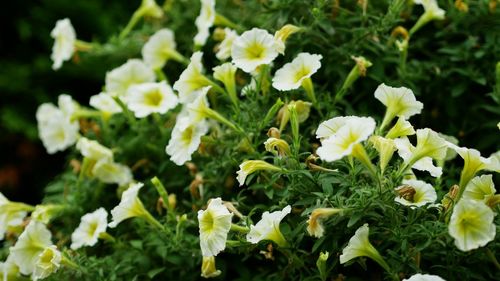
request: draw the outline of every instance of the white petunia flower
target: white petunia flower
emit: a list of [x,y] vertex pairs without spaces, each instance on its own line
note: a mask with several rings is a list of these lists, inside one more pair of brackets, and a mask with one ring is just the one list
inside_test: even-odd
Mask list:
[[167,61],[171,59],[178,61],[183,61],[184,57],[176,51],[176,46],[175,37],[173,31],[167,28],[163,28],[154,33],[144,45],[142,49],[142,56],[145,63],[154,69],[159,69],[163,68]]
[[89,104],[93,107],[100,111],[109,115],[110,115],[123,112],[122,111],[122,109],[116,102],[112,97],[112,96],[105,92],[102,92],[97,95],[94,95],[90,97],[90,99]]
[[91,246],[95,245],[98,241],[99,235],[105,232],[108,224],[107,219],[108,214],[106,210],[102,207],[91,213],[86,214],[82,216],[81,221],[77,229],[72,233],[71,238],[72,242],[71,249],[75,250],[80,248],[84,246]]
[[232,102],[236,105],[238,104],[238,100],[236,87],[235,78],[237,67],[233,64],[229,62],[220,65],[213,68],[213,78],[223,83]]
[[39,254],[35,264],[35,267],[32,276],[33,280],[43,279],[47,277],[58,270],[61,265],[62,255],[55,245],[47,247]]
[[251,243],[256,244],[263,240],[270,240],[276,243],[278,246],[283,247],[288,245],[288,243],[283,235],[280,230],[280,224],[283,218],[291,212],[291,206],[287,205],[283,210],[270,213],[267,211],[262,214],[262,218],[255,226],[253,225],[250,226],[250,230],[246,237],[247,241]]
[[133,176],[131,171],[129,167],[125,165],[113,162],[108,159],[103,159],[96,162],[92,169],[92,175],[99,179],[101,181],[108,184],[117,184],[121,186],[127,185],[133,180]]
[[293,34],[298,32],[302,29],[298,27],[291,24],[286,24],[281,28],[277,31],[275,32],[274,37],[276,45],[276,48],[279,54],[284,54],[285,50],[285,43],[288,37]]
[[30,275],[35,269],[40,254],[48,247],[52,245],[50,232],[43,223],[36,221],[31,221],[23,232],[19,237],[15,245],[9,249],[10,251],[10,256],[15,264],[19,267],[20,272],[25,275]]
[[237,179],[241,187],[245,182],[247,176],[257,171],[263,170],[272,171],[281,171],[282,169],[266,162],[262,160],[248,160],[240,164],[239,167],[240,168],[237,172]]
[[414,274],[408,279],[403,279],[403,281],[446,281],[440,277],[436,275],[422,274]]
[[494,184],[492,175],[481,175],[483,176],[478,176],[469,181],[467,185],[463,194],[463,198],[465,198],[482,201],[487,202],[490,197],[494,196],[496,192],[495,186]]
[[253,28],[252,30],[246,31],[234,40],[231,48],[232,62],[239,68],[248,73],[254,71],[258,66],[270,64],[278,55],[278,52],[276,48],[276,43],[273,36],[263,29]]
[[409,121],[405,120],[405,116],[399,116],[397,121],[395,125],[389,130],[385,137],[389,139],[394,139],[411,135],[413,135],[416,133],[413,127]]
[[396,116],[400,116],[408,119],[412,116],[421,112],[423,105],[421,102],[417,101],[411,89],[403,87],[396,88],[382,84],[379,85],[374,94],[376,99],[377,99],[387,107],[385,115],[381,125],[380,126],[381,130],[385,128]]
[[78,141],[76,145],[76,149],[79,150],[82,155],[86,158],[95,161],[99,161],[103,159],[106,160],[113,160],[113,152],[108,148],[102,145],[94,140],[90,140],[82,136]]
[[136,183],[134,184],[130,184],[129,188],[123,192],[121,198],[121,202],[111,212],[112,217],[112,221],[107,225],[112,228],[113,228],[123,221],[130,218],[137,217],[145,217],[148,213],[138,196],[139,190],[143,187],[143,183]]
[[209,29],[213,26],[215,19],[216,15],[215,6],[215,0],[201,0],[201,8],[199,16],[195,19],[195,24],[199,32],[195,35],[194,40],[195,45],[200,46],[205,45],[206,41],[209,36]]
[[4,239],[5,234],[9,227],[14,227],[22,225],[23,221],[26,216],[28,211],[32,211],[33,207],[22,203],[14,202],[9,201],[0,191],[0,241]]
[[52,68],[55,70],[59,69],[64,61],[70,60],[73,54],[75,49],[76,35],[75,31],[69,19],[65,18],[56,22],[55,28],[51,31],[50,35],[55,41],[52,50],[51,58],[53,62]]
[[223,41],[219,44],[217,54],[216,52],[216,57],[220,60],[225,60],[231,57],[231,53],[232,45],[234,41],[238,36],[237,32],[229,28],[225,28],[224,31],[225,36]]
[[[402,138],[394,139],[395,145],[398,151],[398,155],[403,159],[405,163],[409,163],[416,149],[405,136]],[[426,171],[430,173],[434,177],[440,177],[442,174],[442,168],[434,165],[432,157],[423,157],[414,163],[410,168],[415,169],[422,171]]]
[[383,173],[388,164],[392,157],[394,152],[397,150],[394,140],[386,138],[379,136],[370,136],[369,141],[377,151],[379,154],[379,163],[382,174]]
[[469,251],[484,246],[495,238],[496,232],[496,227],[493,221],[495,214],[484,202],[480,201],[463,198],[454,207],[450,220],[448,228],[449,233],[455,240],[455,245],[462,251]]
[[183,104],[187,104],[193,101],[197,98],[204,87],[210,85],[210,81],[203,75],[204,67],[203,69],[202,59],[203,53],[199,51],[192,54],[190,62],[186,69],[183,71],[178,80],[174,84],[172,88],[179,92],[179,101]]
[[127,98],[127,92],[130,86],[150,82],[154,82],[156,77],[154,71],[149,67],[140,59],[129,59],[126,63],[106,73],[105,83],[106,85],[106,92],[112,96],[118,96],[125,102]]
[[[331,135],[321,142],[323,144],[316,150],[321,159],[329,162],[338,160],[346,156],[354,153],[356,158],[361,152],[358,150],[364,149],[360,144],[361,142],[366,140],[374,131],[376,124],[372,117],[358,117],[353,116],[345,118],[339,117],[323,122],[318,129],[316,133],[317,137],[324,137],[330,134]],[[340,126],[341,122],[344,125]]]
[[203,211],[202,210],[198,211],[198,216],[200,239],[200,248],[204,257],[215,256],[225,249],[227,237],[231,227],[231,222],[233,214],[223,205],[221,198],[214,198],[216,199],[211,199],[207,209]]
[[283,67],[276,71],[275,75],[272,80],[272,86],[276,89],[282,91],[287,91],[297,89],[304,85],[305,81],[309,79],[313,74],[317,72],[321,66],[321,61],[322,57],[321,55],[305,53],[299,53],[295,59],[291,62],[284,65]]
[[420,207],[430,203],[434,203],[437,199],[437,194],[433,186],[423,181],[417,180],[403,180],[402,183],[403,185],[396,188],[395,190],[398,195],[394,200],[399,203],[405,206]]
[[369,229],[368,224],[364,224],[364,225],[357,229],[353,237],[351,237],[349,241],[347,246],[343,249],[342,254],[339,258],[340,258],[340,263],[343,264],[355,258],[360,257],[367,257],[372,259],[389,272],[389,267],[378,251],[374,247],[370,242],[368,238],[369,234]]
[[208,123],[204,120],[197,122],[193,122],[188,116],[184,116],[177,119],[176,125],[174,126],[171,137],[167,146],[166,147],[166,153],[171,156],[169,159],[179,166],[190,160],[192,155],[198,148],[201,142],[201,137],[207,133],[209,128]]
[[438,4],[436,0],[413,0],[414,3],[422,5],[424,8],[426,16],[430,18],[431,19],[435,19],[440,20],[444,19],[445,15],[445,11],[443,9],[439,8]]
[[165,114],[167,111],[176,107],[178,103],[178,99],[169,85],[165,81],[157,83],[145,83],[132,86],[128,89],[127,96],[127,104],[130,110],[133,111],[137,118],[142,118],[154,113]]

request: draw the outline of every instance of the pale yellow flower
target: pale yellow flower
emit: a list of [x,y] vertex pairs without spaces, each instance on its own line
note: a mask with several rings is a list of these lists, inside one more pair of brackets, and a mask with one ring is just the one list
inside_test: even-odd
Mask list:
[[177,52],[176,47],[175,37],[173,31],[167,28],[163,28],[155,32],[144,45],[141,52],[145,63],[149,66],[154,69],[159,69],[163,68],[167,61],[171,59],[181,61],[185,58]]
[[313,74],[317,72],[321,66],[321,61],[322,57],[321,55],[306,53],[299,53],[295,59],[291,62],[284,65],[283,67],[276,71],[275,75],[272,80],[272,86],[276,89],[283,91],[287,91],[297,89],[302,86],[303,86],[306,81],[310,82],[310,78]]
[[92,175],[99,179],[101,181],[105,183],[112,184],[114,183],[123,186],[128,184],[132,181],[133,177],[131,170],[128,166],[105,159],[96,162],[92,169]]
[[253,72],[258,66],[270,64],[278,55],[278,52],[276,48],[276,42],[272,35],[265,30],[257,28],[253,28],[252,30],[246,31],[234,40],[231,48],[232,61],[237,67],[248,73]]
[[9,201],[0,191],[0,241],[4,239],[5,234],[10,227],[14,227],[22,225],[23,221],[26,216],[28,211],[32,211],[34,208],[31,206],[26,204],[15,202]]
[[195,19],[195,24],[199,32],[195,35],[194,40],[195,45],[200,46],[204,46],[209,36],[209,30],[213,25],[216,17],[215,4],[215,0],[201,0],[201,8],[199,16]]
[[198,211],[198,217],[200,237],[200,246],[203,256],[206,257],[215,256],[225,249],[227,237],[231,227],[231,222],[233,214],[223,205],[221,198],[215,198],[210,200],[210,202],[206,210],[202,210]]
[[394,153],[397,149],[393,139],[386,138],[379,136],[370,136],[369,141],[377,151],[379,154],[379,163],[382,174],[383,173],[388,164],[392,157]]
[[111,211],[112,217],[112,221],[107,225],[112,228],[113,228],[123,221],[130,218],[137,217],[145,217],[148,212],[145,208],[138,195],[139,190],[143,187],[143,183],[136,183],[134,184],[130,184],[129,188],[122,193],[121,202]]
[[416,133],[413,127],[410,122],[406,120],[404,116],[399,116],[397,121],[395,125],[389,130],[385,137],[389,139],[394,139],[411,135],[413,135]]
[[281,28],[277,31],[275,32],[274,37],[277,51],[281,54],[284,54],[285,50],[285,43],[289,36],[302,30],[301,29],[301,28],[291,24],[286,24]]
[[402,183],[403,185],[396,188],[395,190],[398,195],[394,200],[399,203],[405,206],[416,207],[420,207],[429,204],[434,203],[437,199],[437,194],[433,186],[423,181],[419,180],[403,180]]
[[496,191],[492,175],[481,175],[483,176],[478,176],[471,179],[465,188],[463,195],[464,200],[466,198],[476,200],[487,202],[491,197],[495,195]]
[[78,249],[84,246],[91,246],[95,245],[98,241],[99,235],[105,232],[108,225],[107,218],[108,214],[106,210],[102,207],[91,213],[86,214],[82,216],[81,221],[77,229],[72,233],[71,237],[72,243],[70,247],[74,250]]
[[224,31],[225,37],[224,35],[224,40],[219,44],[217,54],[216,52],[216,57],[220,60],[225,60],[231,57],[231,53],[232,45],[234,41],[238,36],[238,34],[233,30],[229,28],[225,28]]
[[265,170],[270,171],[281,171],[282,169],[266,162],[262,160],[248,160],[239,165],[240,169],[237,173],[237,179],[241,187],[245,182],[247,176],[257,171]]
[[52,245],[45,248],[38,256],[32,276],[33,280],[43,279],[47,277],[58,270],[61,265],[62,257],[61,253],[56,246]]
[[106,73],[105,83],[106,85],[106,92],[112,96],[120,97],[125,103],[127,99],[127,92],[130,86],[143,83],[150,82],[154,82],[156,78],[154,71],[141,60],[139,59],[129,59],[126,63]]
[[[415,154],[416,149],[410,142],[408,138],[402,137],[403,138],[394,139],[394,143],[397,149],[399,156],[403,159],[406,164],[410,163],[414,154]],[[412,169],[416,169],[422,171],[426,171],[430,173],[434,177],[440,177],[442,174],[442,168],[438,166],[434,165],[432,157],[425,156],[415,161],[411,167]]]
[[169,85],[164,81],[156,83],[145,83],[131,86],[128,90],[127,95],[127,105],[137,118],[143,118],[154,113],[163,114],[176,107],[178,103],[178,99]]
[[52,50],[51,58],[53,62],[52,68],[55,70],[59,69],[64,61],[70,60],[75,50],[76,34],[74,29],[69,19],[65,18],[56,22],[56,25],[50,34],[55,41]]
[[110,115],[122,112],[122,108],[118,105],[111,95],[105,92],[102,92],[97,95],[94,95],[90,97],[90,101],[89,102],[90,106],[91,106],[102,112],[107,114]]
[[448,228],[449,233],[455,240],[455,245],[462,251],[469,251],[484,246],[495,238],[496,232],[496,227],[494,223],[494,219],[495,213],[482,201],[461,198],[454,208],[450,220]]
[[192,155],[198,148],[201,142],[201,137],[207,133],[209,129],[208,123],[204,120],[195,122],[188,116],[184,116],[177,119],[177,121],[173,129],[171,137],[167,146],[166,147],[166,153],[171,156],[169,159],[179,166],[184,164],[186,162],[191,160]]
[[90,140],[82,136],[77,142],[76,147],[84,157],[90,160],[97,161],[104,159],[107,160],[113,160],[113,152],[108,148],[102,145],[94,140]]
[[206,278],[213,278],[218,277],[221,273],[221,271],[216,269],[215,262],[215,257],[213,256],[203,256],[201,272],[201,277]]
[[203,53],[199,51],[192,54],[190,62],[186,69],[182,72],[179,78],[173,85],[173,89],[179,92],[179,99],[180,103],[185,104],[191,103],[199,96],[201,91],[207,86],[210,85],[210,81],[203,75],[204,69],[202,62]]
[[267,211],[263,213],[262,218],[255,226],[253,225],[250,226],[250,230],[246,237],[247,241],[251,243],[256,244],[263,240],[270,240],[276,243],[278,246],[283,247],[288,245],[288,243],[283,235],[280,230],[280,223],[285,216],[291,212],[291,206],[287,205],[283,210],[270,213]]
[[446,281],[440,277],[436,275],[424,274],[414,274],[408,279],[403,279],[403,281]]

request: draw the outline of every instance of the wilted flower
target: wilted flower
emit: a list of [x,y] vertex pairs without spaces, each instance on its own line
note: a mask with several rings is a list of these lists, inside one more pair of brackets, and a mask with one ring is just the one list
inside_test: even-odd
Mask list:
[[201,142],[201,137],[207,133],[209,128],[208,123],[204,120],[194,122],[187,116],[177,118],[177,121],[173,129],[172,134],[166,149],[166,153],[171,156],[169,159],[178,165],[182,165],[186,162],[191,160],[191,156],[198,148]]
[[206,210],[202,211],[203,210],[198,211],[198,215],[200,238],[200,246],[204,257],[216,256],[219,253],[225,249],[227,237],[231,227],[231,222],[233,214],[222,204],[221,198],[215,198],[210,200],[210,202]]
[[313,236],[317,238],[321,238],[322,237],[324,233],[324,229],[322,223],[323,220],[333,215],[341,213],[344,209],[334,208],[318,208],[313,210],[307,222],[308,223],[307,230],[309,234],[309,235]]
[[176,48],[176,44],[174,34],[171,30],[167,28],[163,28],[155,32],[144,45],[142,49],[142,56],[145,63],[154,69],[159,69],[163,68],[166,62],[171,59],[181,62],[185,60],[183,56],[177,52]]
[[203,256],[202,266],[201,273],[202,271],[201,276],[205,278],[214,278],[220,275],[221,271],[216,269],[215,262],[215,257],[213,256]]
[[469,181],[467,185],[463,194],[463,198],[465,198],[482,201],[487,202],[490,197],[495,195],[496,191],[492,175],[481,175],[483,176],[478,176]]
[[290,114],[289,109],[288,111],[289,106],[295,106],[295,110],[297,114],[298,122],[301,123],[305,121],[309,117],[310,111],[312,105],[310,102],[306,102],[301,100],[293,100],[295,101],[290,101],[289,103],[282,106],[278,113],[277,119],[278,119],[280,126],[280,127],[279,131],[283,131],[285,127],[290,119]]
[[414,274],[408,279],[403,279],[403,281],[446,281],[440,277],[436,275],[422,274]]
[[375,92],[375,98],[381,102],[387,107],[385,115],[381,125],[380,126],[380,130],[382,130],[392,121],[394,117],[401,116],[408,120],[412,116],[421,112],[423,105],[421,102],[417,101],[413,93],[410,89],[403,87],[396,88],[382,84],[378,86]]
[[127,101],[127,92],[130,86],[150,82],[154,82],[156,77],[154,71],[149,67],[140,59],[129,59],[126,63],[112,70],[106,74],[106,92],[112,96],[116,96],[120,97],[123,101]]
[[194,40],[195,45],[200,46],[204,46],[209,35],[209,29],[213,26],[215,19],[216,15],[215,6],[215,0],[201,0],[201,8],[199,16],[195,19],[195,24],[199,32],[195,35]]
[[127,97],[127,104],[130,110],[133,111],[137,118],[142,118],[154,113],[165,114],[167,111],[176,107],[178,103],[178,99],[169,85],[164,81],[156,83],[145,83],[131,86],[128,90]]
[[495,239],[496,227],[493,222],[495,214],[484,202],[463,198],[458,201],[453,210],[448,227],[449,234],[455,239],[455,245],[462,251],[469,251],[483,246]]
[[108,214],[106,210],[102,207],[91,213],[86,214],[82,216],[81,221],[77,229],[72,233],[71,238],[72,242],[71,249],[75,250],[80,248],[83,246],[91,246],[95,245],[98,241],[99,235],[105,232],[108,224],[107,219]]
[[185,104],[191,103],[197,98],[204,87],[211,85],[211,81],[203,75],[204,67],[203,69],[202,59],[203,53],[199,51],[192,54],[190,62],[186,69],[183,71],[178,80],[174,84],[172,88],[179,92],[179,99],[180,103]]
[[34,271],[40,255],[47,247],[52,246],[51,237],[52,236],[50,232],[43,223],[36,221],[31,221],[23,232],[19,237],[15,245],[10,248],[10,256],[15,264],[19,267],[20,272],[25,275],[30,275]]
[[416,133],[413,127],[410,122],[406,120],[404,116],[399,116],[397,121],[395,125],[389,130],[385,137],[389,139],[394,139],[411,135],[413,135]]
[[35,267],[32,276],[33,280],[43,279],[47,277],[58,270],[61,265],[62,255],[60,251],[58,250],[56,246],[52,245],[47,247],[39,254],[35,264]]
[[248,160],[239,165],[240,169],[237,173],[237,179],[241,187],[244,184],[247,176],[257,171],[263,170],[272,171],[281,171],[282,169],[266,162],[262,160]]
[[[404,162],[408,164],[414,154],[416,149],[410,142],[407,137],[401,137],[403,138],[394,139],[394,143],[398,151],[399,157],[403,158]],[[442,174],[442,168],[434,165],[433,160],[431,157],[426,156],[426,157],[421,158],[414,163],[411,168],[419,170],[428,172],[434,177],[440,177]]]
[[257,28],[253,28],[252,30],[246,31],[233,41],[231,52],[233,63],[239,68],[248,73],[254,71],[258,66],[270,64],[278,55],[275,41],[272,35],[265,30]]
[[105,92],[102,92],[97,95],[94,95],[90,97],[90,99],[89,103],[91,106],[108,115],[110,115],[122,112],[122,108],[118,105],[111,95]]
[[217,54],[216,52],[216,57],[220,60],[225,60],[231,57],[231,53],[232,45],[234,41],[238,36],[238,34],[233,30],[229,28],[224,28],[224,32],[225,36],[224,35],[224,40],[219,44]]
[[133,178],[131,170],[128,166],[104,159],[97,162],[93,167],[92,171],[92,175],[99,179],[101,181],[105,183],[111,184],[115,183],[121,186],[125,185],[131,182]]
[[264,143],[266,151],[273,153],[277,153],[280,156],[287,156],[291,155],[289,144],[284,140],[272,137],[267,139]]
[[55,70],[59,69],[64,61],[70,60],[73,54],[75,49],[76,35],[75,31],[69,19],[65,18],[56,22],[55,28],[51,31],[50,35],[55,41],[52,50],[51,58],[53,62],[52,68]]
[[277,211],[270,213],[267,211],[263,213],[262,218],[255,226],[253,225],[250,226],[250,230],[246,237],[247,241],[251,243],[256,244],[263,240],[270,240],[276,243],[278,246],[283,247],[288,245],[288,243],[283,235],[280,230],[280,223],[283,218],[291,212],[291,206],[287,205],[282,211]]
[[375,261],[387,271],[390,272],[389,267],[378,251],[374,247],[370,242],[368,238],[369,232],[368,224],[365,224],[358,229],[357,229],[353,237],[349,240],[348,245],[344,248],[340,257],[340,263],[343,264],[355,258],[360,257],[367,257]]
[[430,203],[434,203],[437,199],[437,195],[435,190],[433,186],[423,181],[417,180],[403,180],[402,185],[396,188],[395,190],[398,195],[395,199],[395,201],[403,205],[407,206],[416,207],[420,207]]

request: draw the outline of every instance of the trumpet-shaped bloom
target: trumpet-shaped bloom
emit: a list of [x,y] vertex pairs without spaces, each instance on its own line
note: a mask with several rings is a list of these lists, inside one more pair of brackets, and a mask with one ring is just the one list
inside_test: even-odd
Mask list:
[[463,194],[463,198],[465,198],[487,202],[490,197],[495,195],[496,191],[492,176],[493,175],[484,175],[478,176],[473,178],[467,185]]
[[199,32],[195,35],[194,40],[195,45],[200,46],[205,45],[206,41],[209,36],[209,29],[213,26],[215,19],[216,15],[215,6],[215,0],[201,0],[201,8],[199,16],[195,19],[195,24]]
[[448,228],[449,233],[455,240],[455,245],[462,251],[469,251],[483,246],[495,239],[496,227],[493,222],[495,214],[484,202],[480,201],[463,198],[454,207],[450,220]]
[[[370,117],[357,117],[353,116],[333,121],[329,120],[322,123],[321,130],[319,127],[316,133],[319,137],[330,135],[330,136],[322,141],[322,145],[317,150],[317,154],[323,160],[332,162],[331,161],[339,160],[345,156],[352,154],[357,144],[359,144],[370,136],[374,131],[376,124],[374,120]],[[344,121],[344,125],[340,126]]]
[[368,257],[375,261],[385,269],[389,272],[389,267],[380,254],[370,242],[368,238],[369,234],[369,229],[368,224],[365,224],[358,229],[357,229],[354,236],[349,240],[348,245],[344,248],[340,257],[340,263],[343,264],[355,258],[360,257]]
[[108,148],[100,144],[94,140],[90,140],[82,136],[77,142],[76,147],[85,158],[95,161],[103,160],[109,160],[113,159],[113,152]]
[[13,202],[9,201],[1,192],[0,194],[0,241],[4,239],[5,234],[9,227],[14,227],[22,225],[23,221],[26,216],[28,211],[32,210],[31,206],[21,203]]
[[86,214],[82,216],[81,221],[77,229],[72,233],[71,238],[72,242],[71,249],[75,250],[80,248],[83,246],[92,246],[96,244],[98,240],[100,234],[106,232],[107,226],[108,224],[107,219],[108,213],[104,208],[100,208],[95,211],[91,213]]
[[47,224],[54,218],[60,215],[64,212],[67,207],[65,204],[39,204],[41,205],[36,205],[35,208],[31,214],[31,220],[36,220],[42,222],[42,223]]
[[127,185],[131,182],[133,178],[132,173],[129,167],[125,165],[114,162],[106,159],[102,159],[95,164],[92,169],[92,174],[101,181],[108,184],[117,184],[121,186]]
[[214,278],[220,275],[221,271],[216,269],[215,261],[215,257],[213,256],[203,256],[202,266],[201,273],[202,271],[201,276],[205,278]]
[[30,275],[34,271],[40,255],[46,248],[52,245],[50,232],[43,223],[36,221],[31,221],[23,232],[19,237],[15,245],[10,248],[10,256],[15,264],[19,267],[20,272],[25,275]]
[[262,218],[255,226],[253,225],[250,226],[250,230],[246,237],[247,241],[251,243],[256,244],[263,240],[270,240],[274,242],[281,247],[285,246],[288,244],[286,240],[280,230],[280,224],[283,218],[291,212],[291,206],[287,205],[282,211],[277,211],[270,213],[267,211],[263,213]]
[[213,70],[214,71],[213,76],[216,80],[220,81],[225,85],[233,84],[234,86],[235,74],[238,68],[233,64],[228,62],[218,66],[214,67]]
[[437,199],[437,195],[435,190],[433,186],[423,181],[417,180],[403,180],[403,185],[396,188],[395,191],[399,194],[395,199],[395,201],[405,206],[420,207],[430,203],[434,203]]
[[237,179],[241,187],[244,184],[247,176],[257,171],[263,170],[272,171],[281,171],[281,168],[277,167],[262,160],[248,160],[240,164],[239,168],[241,168],[237,172]]
[[384,84],[378,86],[375,92],[375,98],[381,102],[387,107],[385,115],[382,123],[381,128],[387,126],[392,119],[397,116],[401,116],[407,119],[416,114],[420,113],[423,107],[422,103],[417,101],[413,93],[410,89],[403,87],[397,88],[388,86]]
[[385,137],[390,139],[394,139],[411,135],[413,135],[416,133],[413,127],[410,122],[406,120],[404,116],[399,116],[397,121],[395,125],[389,130]]
[[417,4],[423,5],[425,12],[426,15],[431,19],[435,19],[440,20],[444,19],[445,13],[444,9],[439,8],[438,4],[436,0],[413,0],[414,3]]
[[127,104],[130,110],[133,111],[137,118],[142,118],[154,113],[165,114],[167,111],[176,107],[178,103],[178,99],[169,85],[165,81],[157,83],[147,83],[131,86],[128,91],[127,96]]
[[216,52],[216,57],[220,60],[225,60],[231,57],[231,53],[232,45],[234,41],[238,36],[238,34],[233,30],[229,28],[225,28],[224,31],[225,36],[223,41],[219,44],[217,54]]
[[76,35],[75,31],[69,19],[65,18],[57,21],[55,28],[51,31],[50,35],[55,41],[52,50],[51,58],[53,62],[52,68],[55,70],[59,69],[64,61],[70,60],[73,54],[75,49]]
[[284,65],[283,67],[276,71],[274,78],[272,80],[272,86],[276,89],[282,91],[286,91],[290,90],[297,89],[303,84],[306,79],[310,78],[313,74],[317,72],[321,66],[321,61],[322,57],[321,55],[305,53],[299,53],[295,59],[291,62]]
[[122,193],[121,202],[111,212],[112,217],[112,221],[107,225],[112,228],[113,228],[123,221],[130,218],[137,217],[143,217],[149,214],[145,208],[138,195],[139,190],[143,187],[143,183],[136,183],[134,184],[130,184],[129,188]]
[[285,50],[285,43],[288,37],[293,34],[302,30],[298,27],[291,24],[287,24],[281,28],[277,31],[276,31],[274,35],[276,46],[276,48],[279,54],[284,54]]
[[252,72],[259,66],[269,64],[278,56],[278,52],[276,48],[276,43],[273,36],[263,29],[253,28],[252,30],[246,31],[234,40],[231,48],[232,62],[239,68],[248,73]]
[[19,271],[19,267],[15,264],[10,256],[8,256],[5,262],[0,262],[0,280],[3,281],[18,280],[20,276]]
[[155,0],[142,0],[141,5],[139,9],[143,11],[144,15],[149,17],[156,18],[161,18],[163,15],[163,9],[157,4]]
[[436,275],[422,274],[414,274],[408,279],[403,279],[403,281],[446,281],[440,277]]
[[149,66],[154,69],[159,69],[163,68],[166,63],[169,59],[173,59],[178,60],[182,57],[176,50],[176,44],[174,34],[170,29],[166,28],[159,30],[149,38],[149,39],[144,45],[142,49],[142,56],[145,63]]
[[379,162],[382,173],[383,172],[387,166],[393,155],[393,154],[397,149],[394,140],[386,138],[379,136],[371,136],[369,140],[370,142],[377,151],[379,154]]
[[339,117],[335,117],[326,121],[324,121],[319,125],[317,130],[316,131],[316,138],[320,139],[322,141],[336,134],[337,131],[342,127],[348,123],[355,120],[360,117],[352,116],[341,116]]
[[187,115],[182,117],[178,118],[172,132],[171,138],[166,148],[166,153],[171,156],[169,159],[179,166],[184,164],[186,162],[191,160],[192,155],[198,148],[201,142],[201,137],[207,133],[209,128],[207,121],[203,120],[194,123]]
[[183,71],[178,80],[174,84],[172,88],[179,92],[179,99],[180,103],[185,104],[191,103],[193,101],[198,97],[203,88],[210,84],[207,78],[203,75],[204,67],[203,69],[202,59],[203,53],[199,51],[192,54],[190,62],[186,69]]
[[139,59],[129,59],[126,63],[112,70],[106,74],[106,92],[112,96],[118,96],[125,102],[127,98],[126,96],[130,86],[150,82],[154,82],[156,77],[154,71],[141,60]]
[[55,245],[53,245],[45,248],[39,255],[36,261],[34,270],[32,276],[33,280],[43,279],[47,277],[58,270],[61,265],[62,255]]
[[105,92],[102,92],[97,95],[94,95],[90,97],[90,99],[89,104],[93,107],[100,111],[109,115],[110,115],[123,112],[122,111],[122,109],[116,102],[112,97],[112,96]]
[[203,210],[198,211],[198,216],[200,239],[200,248],[204,257],[216,256],[219,253],[225,249],[227,237],[231,227],[231,222],[233,214],[223,205],[221,198],[210,199],[210,202],[206,210],[202,211]]
[[[394,140],[395,145],[398,151],[399,157],[403,158],[404,162],[408,164],[414,154],[416,149],[405,136],[404,138],[399,138]],[[422,157],[412,165],[411,168],[416,169],[422,171],[426,171],[430,173],[434,177],[440,177],[442,174],[442,168],[434,165],[431,157]]]
[[317,238],[321,238],[323,236],[324,232],[324,228],[322,224],[322,221],[327,218],[333,215],[341,213],[343,211],[342,209],[334,208],[318,208],[313,210],[307,222],[308,223],[307,230],[309,234],[309,235],[313,236]]

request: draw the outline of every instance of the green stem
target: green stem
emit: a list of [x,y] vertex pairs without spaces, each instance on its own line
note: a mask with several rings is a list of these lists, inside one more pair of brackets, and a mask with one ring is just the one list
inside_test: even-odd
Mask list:
[[244,28],[236,24],[224,16],[218,13],[216,13],[214,23],[214,25],[217,25],[229,27],[236,30],[240,31],[244,30]]
[[159,222],[147,211],[146,211],[143,217],[145,218],[148,223],[162,231],[166,230],[165,229],[163,225]]
[[311,78],[307,78],[303,80],[302,85],[302,86],[305,90],[308,97],[317,108],[318,106],[314,90],[314,87]]
[[121,40],[125,38],[135,26],[143,16],[146,10],[142,7],[137,10],[134,13],[126,26],[122,31],[119,36],[120,41]]
[[234,231],[239,232],[245,234],[249,232],[249,228],[242,226],[240,226],[236,224],[231,224],[231,230]]
[[68,267],[76,270],[80,269],[79,265],[72,261],[64,255],[62,257],[61,264],[62,264]]
[[76,40],[74,44],[74,46],[77,50],[82,51],[88,51],[95,47],[96,45],[93,43],[88,42],[80,40]]
[[116,243],[116,239],[113,236],[106,232],[103,232],[99,234],[99,238],[112,243]]
[[165,74],[162,70],[162,69],[159,68],[154,70],[156,75],[157,76],[159,81],[164,81],[168,83],[168,80]]
[[190,62],[190,60],[185,57],[181,54],[175,50],[171,49],[167,50],[165,50],[164,53],[170,58],[174,60],[187,66]]
[[135,126],[137,122],[136,121],[135,117],[132,113],[119,97],[113,97],[113,98],[115,101],[121,108],[126,117],[129,121],[130,125]]
[[491,261],[495,266],[498,269],[496,270],[500,270],[500,264],[496,258],[495,256],[490,249],[486,248],[485,248],[487,256],[488,256]]

